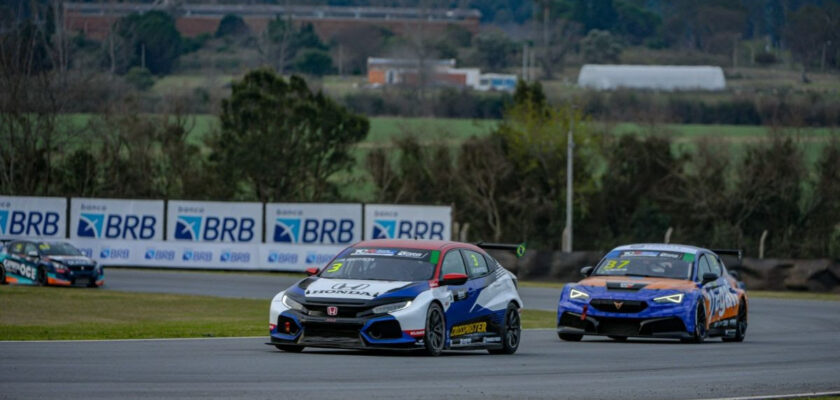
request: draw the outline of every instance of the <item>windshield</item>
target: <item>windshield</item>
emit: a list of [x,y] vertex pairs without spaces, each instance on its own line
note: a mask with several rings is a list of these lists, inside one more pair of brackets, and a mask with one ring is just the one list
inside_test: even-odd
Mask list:
[[39,250],[42,255],[53,256],[82,256],[82,253],[77,249],[68,243],[38,243]]
[[325,268],[319,277],[337,279],[379,280],[396,281],[419,281],[432,279],[440,253],[439,251],[411,249],[376,248],[351,248],[341,254]]
[[637,251],[614,251],[608,254],[599,264],[592,275],[605,276],[636,276],[681,279],[691,279],[691,268],[694,258],[694,254],[671,252],[649,251]]

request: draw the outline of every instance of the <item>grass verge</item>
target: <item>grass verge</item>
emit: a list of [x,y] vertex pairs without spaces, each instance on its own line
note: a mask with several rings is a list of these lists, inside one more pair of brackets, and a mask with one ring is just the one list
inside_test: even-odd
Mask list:
[[[72,340],[173,338],[267,336],[267,317],[269,302],[265,300],[220,298],[207,296],[133,293],[77,288],[53,288],[10,286],[3,286],[0,290],[0,337],[4,340]],[[554,325],[555,313],[547,311],[527,310],[523,315],[523,328],[549,328]]]

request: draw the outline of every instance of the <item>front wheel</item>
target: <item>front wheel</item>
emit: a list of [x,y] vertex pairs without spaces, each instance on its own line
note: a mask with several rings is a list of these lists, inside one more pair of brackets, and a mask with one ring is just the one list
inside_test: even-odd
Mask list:
[[696,307],[695,318],[694,330],[692,337],[680,340],[687,343],[702,343],[705,339],[707,335],[706,322],[706,315],[704,307],[702,304],[702,298],[700,298]]
[[492,354],[514,354],[517,350],[520,342],[521,334],[521,320],[518,308],[515,304],[510,303],[505,314],[504,321],[502,328],[502,341],[503,347],[500,349],[493,349],[487,350]]
[[444,347],[446,330],[444,314],[440,306],[436,303],[433,303],[428,307],[424,337],[424,344],[427,355],[436,356],[440,355]]
[[287,352],[298,353],[302,352],[304,348],[304,346],[292,345],[286,345],[276,344],[275,347],[280,350]]

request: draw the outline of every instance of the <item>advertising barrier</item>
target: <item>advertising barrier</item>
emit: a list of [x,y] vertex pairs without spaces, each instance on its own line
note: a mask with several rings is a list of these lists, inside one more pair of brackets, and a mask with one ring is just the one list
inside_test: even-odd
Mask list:
[[51,197],[34,197],[0,196],[0,238],[37,237],[51,239],[60,239],[66,237],[66,218],[67,202],[65,198]]
[[169,201],[167,211],[167,241],[203,242],[244,243],[262,244],[263,220],[262,203],[213,202],[199,201]]
[[74,239],[127,240],[159,241],[163,240],[164,200],[126,200],[83,198],[71,198],[70,203],[70,237]]
[[381,204],[366,204],[364,208],[365,218],[365,239],[419,239],[450,240],[451,234],[451,207],[445,206],[385,205]]
[[265,210],[266,243],[307,244],[338,245],[347,245],[360,241],[362,236],[362,204],[324,204],[302,203],[268,203]]

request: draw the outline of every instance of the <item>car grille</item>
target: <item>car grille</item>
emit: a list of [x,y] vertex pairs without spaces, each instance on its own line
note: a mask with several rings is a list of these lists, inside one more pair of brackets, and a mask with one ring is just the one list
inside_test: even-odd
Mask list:
[[330,343],[345,345],[361,345],[360,330],[362,325],[352,324],[326,323],[312,322],[305,322],[303,325],[303,343],[309,342]]
[[334,305],[308,303],[304,305],[310,313],[307,314],[314,316],[324,316],[344,318],[356,318],[360,314],[368,311],[370,307],[354,305],[335,304],[334,306],[338,309],[338,315],[327,315],[327,308]]
[[67,267],[72,271],[75,272],[85,272],[92,271],[94,270],[94,266],[90,265],[75,265]]
[[616,318],[599,318],[598,331],[599,334],[614,336],[635,336],[639,334],[639,320],[634,319]]
[[621,313],[637,313],[647,309],[647,303],[643,301],[627,300],[601,299],[592,299],[589,304],[595,309],[606,312]]

